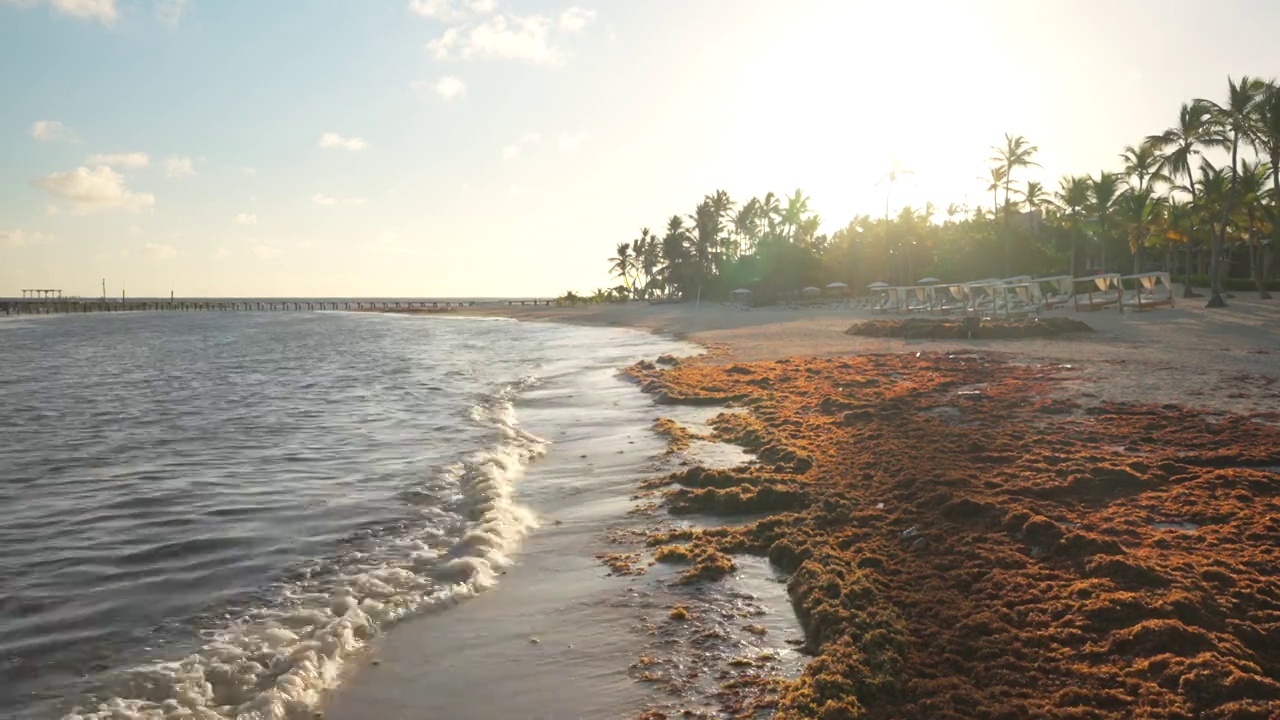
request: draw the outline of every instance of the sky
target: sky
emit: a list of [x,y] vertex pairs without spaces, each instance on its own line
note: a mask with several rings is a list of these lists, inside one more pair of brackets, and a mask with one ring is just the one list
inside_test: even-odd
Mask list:
[[1119,151],[1172,124],[1185,100],[1225,96],[1228,76],[1280,73],[1273,37],[1280,13],[1275,0],[1192,1],[1084,0],[1068,3],[1006,0],[307,0],[0,0],[0,298],[34,286],[82,296],[142,296],[539,297],[611,286],[606,261],[617,244],[686,213],[706,194],[724,188],[735,200],[802,189],[831,232],[859,213],[883,214],[886,188],[876,183],[895,163],[915,173],[888,197],[893,213],[906,204],[991,203],[980,179],[1005,132],[1028,137],[1042,167],[1015,174],[1017,182],[1119,169]]

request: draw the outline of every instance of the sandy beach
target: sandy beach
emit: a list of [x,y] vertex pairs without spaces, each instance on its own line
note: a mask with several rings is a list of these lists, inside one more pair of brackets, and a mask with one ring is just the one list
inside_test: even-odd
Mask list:
[[[761,710],[783,718],[1141,717],[1148,718],[1265,718],[1280,715],[1280,607],[1269,579],[1280,562],[1280,385],[1280,308],[1241,294],[1227,310],[1205,310],[1197,303],[1136,315],[1055,313],[1087,321],[1093,332],[1028,340],[913,340],[853,337],[843,331],[871,315],[859,310],[622,305],[475,310],[524,320],[642,328],[702,344],[709,353],[671,367],[647,364],[632,369],[645,393],[617,390],[652,416],[673,418],[683,440],[744,446],[753,462],[630,465],[599,498],[611,509],[572,527],[536,532],[510,584],[458,611],[452,631],[428,617],[395,635],[381,651],[389,662],[361,670],[329,710],[331,717],[356,717],[379,697],[382,718],[438,709],[425,699],[479,674],[473,662],[496,668],[473,717],[677,717],[748,717]],[[665,670],[688,665],[698,648],[695,638],[667,633],[666,611],[689,601],[713,605],[761,559],[786,578],[790,609],[761,598],[760,616],[795,623],[810,661],[801,675],[760,646],[751,650],[767,660],[722,668],[709,685]],[[508,653],[452,655],[447,669],[427,656],[459,633]],[[539,649],[536,663],[494,664],[540,628],[563,646]],[[638,573],[614,578],[593,550],[610,544]],[[552,453],[550,476],[569,486],[584,468]],[[603,611],[628,592],[648,599]],[[604,541],[611,528],[628,527],[631,539]],[[665,637],[664,655],[643,643]]]

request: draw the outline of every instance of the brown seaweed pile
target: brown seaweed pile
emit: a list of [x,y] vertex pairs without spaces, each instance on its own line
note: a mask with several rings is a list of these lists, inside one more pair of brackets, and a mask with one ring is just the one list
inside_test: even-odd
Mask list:
[[916,318],[866,321],[855,324],[845,331],[847,335],[882,338],[931,339],[1015,339],[1052,337],[1070,333],[1091,332],[1092,328],[1087,324],[1074,318],[1054,317],[1011,320],[985,319],[971,330],[965,324],[963,318]]
[[716,433],[756,450],[761,464],[731,471],[687,470],[671,478],[670,509],[711,514],[771,513],[754,524],[653,537],[662,560],[706,564],[708,578],[727,570],[720,558],[743,553],[764,554],[793,575],[788,590],[816,658],[779,699],[779,718],[930,718],[1145,718],[1238,720],[1280,717],[1280,428],[1260,416],[1221,416],[1179,406],[1079,405],[1059,395],[1066,368],[1014,365],[971,355],[921,354],[782,361],[729,366],[687,363],[673,369],[636,370],[648,388],[670,402],[740,401],[751,413],[723,416]]

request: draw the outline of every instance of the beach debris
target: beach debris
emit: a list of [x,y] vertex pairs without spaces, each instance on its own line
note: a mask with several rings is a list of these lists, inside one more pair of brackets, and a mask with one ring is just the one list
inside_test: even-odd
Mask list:
[[879,502],[873,507],[877,510],[882,510],[886,507],[884,502]]
[[656,363],[658,365],[670,367],[676,367],[679,363],[679,359],[670,354],[663,354],[657,358]]
[[687,621],[693,617],[686,606],[678,605],[671,609],[668,616],[671,620],[678,621]]
[[900,533],[900,537],[905,540],[913,538],[919,536],[920,532],[917,527],[913,526],[905,530]]
[[532,636],[528,639],[531,644],[540,644],[541,640],[537,637],[536,636]]
[[[856,336],[882,338],[929,339],[1008,339],[1053,337],[1058,335],[1092,331],[1091,327],[1079,319],[1060,318],[1035,318],[1028,320],[987,320],[976,328],[967,327],[965,322],[954,319],[939,319],[915,318],[896,320],[876,320],[857,323],[846,330],[845,334]],[[916,358],[924,358],[923,353],[917,353]]]

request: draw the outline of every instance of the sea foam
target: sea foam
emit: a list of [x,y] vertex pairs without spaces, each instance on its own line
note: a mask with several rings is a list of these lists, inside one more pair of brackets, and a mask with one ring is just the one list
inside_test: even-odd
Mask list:
[[63,720],[199,719],[204,720],[297,720],[313,718],[325,691],[338,685],[344,665],[389,624],[410,615],[452,604],[496,585],[499,572],[537,520],[514,500],[515,485],[530,461],[545,452],[548,442],[519,428],[512,402],[517,394],[538,382],[532,377],[509,385],[473,406],[471,418],[498,431],[501,441],[450,466],[425,485],[405,493],[406,500],[428,498],[443,505],[421,503],[424,525],[405,534],[379,537],[327,565],[328,571],[307,574],[281,588],[285,600],[276,607],[252,610],[218,628],[201,632],[205,642],[198,651],[178,660],[151,663],[128,669],[114,686],[115,696],[91,708],[77,708]]

